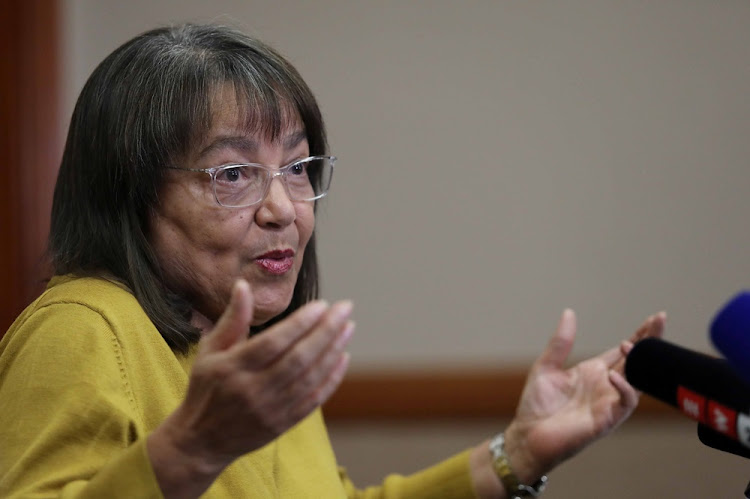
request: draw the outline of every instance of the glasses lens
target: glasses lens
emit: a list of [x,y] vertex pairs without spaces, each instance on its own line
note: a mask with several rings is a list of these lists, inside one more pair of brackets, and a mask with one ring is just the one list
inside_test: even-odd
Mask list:
[[216,172],[214,184],[214,188],[217,199],[221,205],[229,207],[238,207],[250,205],[259,202],[263,195],[266,172],[260,167],[249,165],[231,165],[223,168]]
[[[260,202],[265,194],[266,185],[272,174],[263,167],[254,165],[228,165],[216,171],[213,189],[219,204],[228,207],[242,207],[252,205]],[[291,199],[298,201],[314,200],[324,196],[328,191],[331,180],[335,158],[329,157],[312,157],[292,164],[283,171],[284,179]]]
[[314,157],[292,164],[288,169],[285,176],[286,181],[289,192],[293,199],[302,201],[307,200],[313,200],[324,196],[327,192],[329,188],[331,180],[333,168],[333,159],[326,157]]

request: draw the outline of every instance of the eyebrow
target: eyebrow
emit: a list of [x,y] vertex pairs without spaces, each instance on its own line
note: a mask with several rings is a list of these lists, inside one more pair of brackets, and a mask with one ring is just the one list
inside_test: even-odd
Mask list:
[[301,142],[307,138],[307,133],[303,130],[299,129],[289,135],[284,139],[283,143],[285,150],[289,150],[293,149],[298,146]]
[[213,151],[228,148],[250,153],[257,151],[258,145],[255,140],[242,136],[220,136],[199,152],[198,157],[204,157]]
[[[213,151],[227,148],[241,151],[247,153],[255,153],[258,149],[258,142],[255,140],[246,136],[219,136],[209,145],[199,152],[199,158],[204,157]],[[282,144],[286,151],[296,148],[307,136],[304,130],[297,130],[290,134],[283,139]]]

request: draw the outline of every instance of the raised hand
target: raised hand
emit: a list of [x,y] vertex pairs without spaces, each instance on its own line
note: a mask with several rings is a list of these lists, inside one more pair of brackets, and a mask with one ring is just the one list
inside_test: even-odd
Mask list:
[[[240,279],[234,287],[230,303],[213,330],[202,339],[192,371],[185,400],[148,439],[148,450],[159,481],[166,496],[191,497],[209,485],[220,472],[237,457],[262,447],[299,422],[329,398],[339,385],[348,366],[349,356],[344,350],[354,330],[354,325],[349,319],[352,307],[351,302],[340,302],[331,306],[319,301],[307,304],[287,318],[256,336],[247,339],[253,311],[252,296],[248,283]],[[196,487],[187,488],[180,481],[187,477],[173,476],[180,467],[175,465],[175,458],[185,464],[183,470],[193,477]],[[171,464],[159,476],[159,463],[170,459]]]
[[598,438],[607,434],[627,418],[637,406],[639,394],[625,379],[623,375],[625,357],[635,342],[646,337],[659,337],[663,332],[666,316],[662,313],[649,317],[629,341],[625,341],[619,346],[567,369],[564,366],[573,346],[576,330],[575,313],[571,310],[564,310],[556,333],[550,340],[546,349],[533,365],[522,394],[515,418],[506,432],[506,449],[513,454],[514,466],[532,481]]

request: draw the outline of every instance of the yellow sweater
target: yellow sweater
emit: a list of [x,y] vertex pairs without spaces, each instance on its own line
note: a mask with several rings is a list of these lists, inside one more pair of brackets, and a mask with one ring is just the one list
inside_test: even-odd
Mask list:
[[[167,345],[130,292],[123,287],[103,279],[55,277],[45,292],[20,315],[0,342],[0,498],[34,497],[95,498],[162,498],[145,449],[145,437],[173,411],[184,397],[195,350],[186,355],[175,354]],[[468,451],[421,472],[407,477],[391,475],[380,486],[358,491],[338,466],[319,410],[268,445],[237,460],[222,473],[202,497],[235,499],[246,497],[319,498],[474,497],[468,469]]]

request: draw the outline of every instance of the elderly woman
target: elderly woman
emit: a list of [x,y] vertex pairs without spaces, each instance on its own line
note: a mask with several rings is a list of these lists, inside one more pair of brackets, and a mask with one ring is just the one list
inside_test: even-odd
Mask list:
[[[312,93],[293,67],[266,45],[225,27],[187,25],[150,31],[124,44],[102,62],[85,85],[74,112],[54,196],[50,242],[55,274],[44,293],[22,313],[0,343],[0,496],[5,497],[315,497],[522,497],[539,493],[549,470],[622,422],[637,405],[637,393],[620,375],[630,341],[565,371],[563,365],[574,341],[575,319],[567,310],[546,350],[532,368],[515,419],[503,433],[411,477],[390,476],[379,486],[359,492],[337,465],[319,409],[341,382],[349,362],[345,349],[354,329],[351,302],[326,303],[317,299],[317,271],[314,234],[316,201],[327,194],[336,158],[328,155],[324,123]],[[633,339],[662,333],[664,318],[660,315],[649,318]]]

